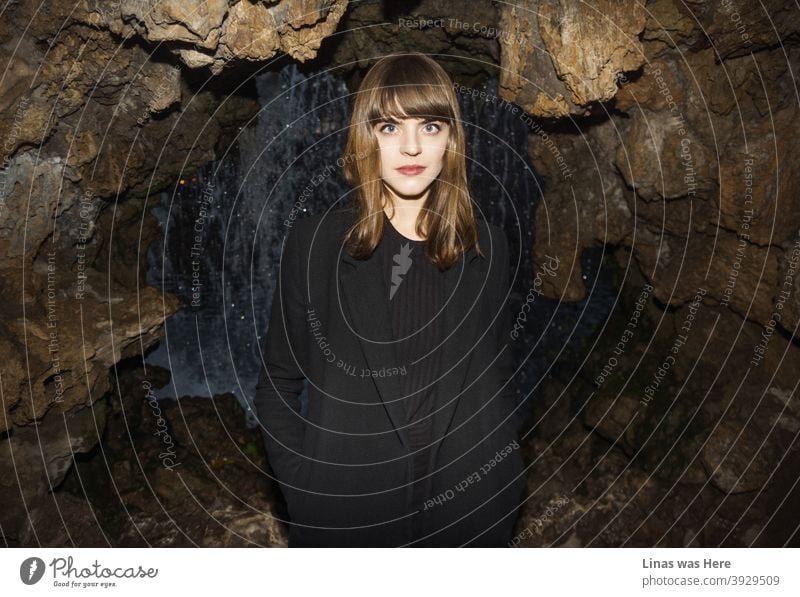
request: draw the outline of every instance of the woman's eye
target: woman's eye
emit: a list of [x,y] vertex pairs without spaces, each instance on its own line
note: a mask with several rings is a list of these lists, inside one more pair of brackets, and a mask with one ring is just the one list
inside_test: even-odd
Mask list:
[[[424,129],[430,133],[437,133],[442,130],[442,126],[440,124],[433,122],[424,124]],[[396,125],[391,123],[385,123],[379,127],[379,131],[385,133],[390,133],[395,132]],[[391,131],[386,129],[391,126]]]

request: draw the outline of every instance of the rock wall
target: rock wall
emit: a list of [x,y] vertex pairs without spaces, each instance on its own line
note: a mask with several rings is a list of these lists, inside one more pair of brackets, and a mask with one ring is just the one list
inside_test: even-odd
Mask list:
[[[711,298],[753,321],[767,324],[779,287],[779,269],[786,269],[786,253],[797,239],[800,221],[793,217],[798,170],[793,167],[796,139],[791,126],[799,106],[792,75],[797,65],[797,47],[791,43],[799,28],[797,14],[790,18],[781,2],[766,3],[762,10],[739,13],[736,3],[624,2],[580,3],[587,15],[556,0],[504,8],[502,20],[531,32],[531,44],[522,44],[512,37],[501,37],[505,98],[523,105],[530,113],[543,119],[531,136],[531,153],[548,183],[547,200],[540,205],[536,225],[541,240],[536,257],[541,261],[546,250],[569,259],[581,248],[605,243],[632,247],[637,264],[655,286],[658,299],[672,305],[686,304],[701,278],[708,284]],[[547,291],[554,298],[577,300],[585,294],[578,270],[563,269]],[[742,284],[729,284],[730,272],[753,268],[738,277]],[[793,291],[785,306],[794,314],[798,297]],[[554,111],[547,98],[562,97],[565,102]],[[790,332],[798,321],[793,314],[783,327]],[[582,44],[569,46],[563,40],[581,38]],[[559,234],[552,234],[553,223],[559,223]],[[577,52],[583,58],[569,57],[568,51]],[[566,60],[574,72],[563,69]]]
[[20,2],[6,10],[1,26],[3,78],[0,94],[0,136],[3,140],[3,168],[0,186],[0,267],[3,316],[0,326],[0,358],[3,362],[0,472],[1,528],[6,542],[36,541],[31,522],[61,512],[50,493],[62,483],[76,455],[93,450],[104,433],[106,404],[102,397],[118,392],[108,371],[123,358],[143,353],[160,339],[163,321],[177,309],[177,299],[143,283],[146,246],[160,231],[149,211],[154,195],[197,166],[208,163],[240,125],[259,110],[256,100],[230,91],[243,63],[285,55],[302,62],[314,57],[322,39],[334,30],[347,5],[346,0],[286,0],[269,4],[215,0],[198,4],[154,0],[115,3],[87,0],[76,4]]
[[778,1],[755,7],[733,0],[680,2],[671,0],[574,3],[544,0],[501,8],[502,22],[528,34],[523,43],[501,38],[505,96],[538,117],[530,138],[530,153],[546,182],[545,195],[537,210],[534,260],[539,267],[555,256],[565,265],[542,285],[547,296],[573,302],[587,296],[578,258],[585,247],[604,246],[620,267],[620,295],[614,318],[594,344],[564,360],[537,406],[531,445],[530,495],[517,539],[519,545],[782,545],[797,522],[784,502],[797,502],[791,473],[800,463],[796,442],[800,421],[797,395],[798,307],[800,300],[800,218],[797,211],[796,122],[800,97],[797,91],[799,13]]

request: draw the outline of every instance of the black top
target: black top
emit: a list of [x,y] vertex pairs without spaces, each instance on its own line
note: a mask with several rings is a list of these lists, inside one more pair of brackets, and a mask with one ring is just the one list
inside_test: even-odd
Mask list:
[[[445,301],[444,273],[425,255],[425,241],[414,241],[399,233],[384,212],[384,232],[377,249],[384,274],[384,286],[391,316],[392,332],[395,341],[399,367],[405,367],[406,374],[399,376],[409,426],[408,430],[412,450],[420,450],[414,456],[415,479],[429,472],[429,448],[421,449],[431,444],[431,413],[435,411],[435,393],[431,385],[441,376],[440,365],[441,342],[444,337],[444,313],[442,308]],[[422,483],[416,483],[414,489],[418,505],[423,501],[421,493]]]

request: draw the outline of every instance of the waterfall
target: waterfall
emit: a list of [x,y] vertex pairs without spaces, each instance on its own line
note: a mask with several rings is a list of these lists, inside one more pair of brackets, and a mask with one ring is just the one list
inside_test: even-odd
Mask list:
[[[155,392],[157,397],[208,396],[232,392],[248,411],[248,425],[254,425],[252,398],[262,359],[258,346],[263,344],[288,213],[295,207],[299,217],[320,213],[337,203],[343,205],[350,201],[350,189],[336,163],[345,145],[352,99],[344,82],[326,71],[304,76],[293,62],[278,72],[265,72],[255,78],[261,109],[253,124],[242,129],[230,152],[178,183],[174,192],[161,192],[159,205],[152,209],[164,236],[149,248],[147,283],[181,298],[180,310],[166,321],[164,340],[146,357],[146,363],[170,369],[171,383]],[[461,94],[459,98],[468,146],[467,166],[470,191],[485,219],[504,228],[510,241],[512,265],[516,266],[515,299],[520,303],[534,277],[530,258],[533,242],[533,214],[541,192],[541,183],[527,159],[528,126],[516,115],[492,103]],[[546,317],[538,316],[514,350],[523,355],[526,342],[545,331],[543,323],[560,309],[575,313],[582,305],[558,305],[553,301],[541,301]],[[547,363],[531,358],[519,378],[526,386],[535,382]],[[548,343],[564,341],[567,331],[550,327]],[[486,96],[499,97],[496,78],[485,85]]]

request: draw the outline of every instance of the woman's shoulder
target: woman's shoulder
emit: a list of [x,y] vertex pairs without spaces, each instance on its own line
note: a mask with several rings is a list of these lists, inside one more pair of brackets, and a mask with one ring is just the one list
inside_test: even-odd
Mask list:
[[302,255],[307,262],[312,262],[324,267],[329,266],[332,259],[337,259],[341,252],[341,244],[351,220],[351,211],[347,208],[327,210],[320,213],[299,217],[294,220],[288,233],[287,244],[290,251],[295,251]]
[[505,230],[499,226],[482,219],[477,219],[479,237],[479,241],[490,253],[495,246],[499,249],[508,248],[508,240]]
[[299,237],[303,240],[309,240],[313,237],[318,237],[320,240],[330,238],[335,238],[339,233],[347,228],[352,218],[352,211],[348,208],[340,208],[333,210],[329,210],[319,213],[298,218],[292,223],[292,228]]

